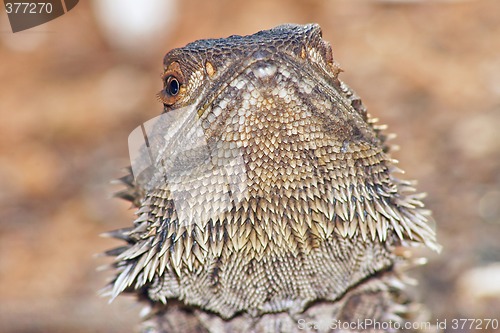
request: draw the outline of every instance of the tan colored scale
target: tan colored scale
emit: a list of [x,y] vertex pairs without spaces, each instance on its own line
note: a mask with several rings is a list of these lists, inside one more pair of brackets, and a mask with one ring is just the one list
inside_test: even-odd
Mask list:
[[[323,312],[328,313],[327,319],[366,316],[379,321],[400,316],[391,309],[401,302],[403,292],[394,286],[399,278],[398,265],[413,260],[399,255],[400,249],[413,244],[421,244],[435,250],[439,249],[430,222],[431,218],[410,183],[395,177],[395,161],[389,156],[383,127],[368,115],[359,98],[338,77],[341,69],[333,60],[330,45],[322,40],[319,25],[285,25],[249,36],[199,41],[169,52],[164,58],[165,88],[159,95],[165,114],[178,111],[192,118],[173,136],[180,139],[201,130],[203,146],[173,147],[181,164],[173,167],[157,165],[152,178],[147,181],[129,176],[122,179],[130,187],[120,196],[132,198],[139,208],[134,226],[111,234],[127,241],[127,246],[115,251],[118,274],[109,287],[112,298],[123,292],[137,292],[154,306],[149,324],[158,332],[176,331],[164,328],[184,318],[204,332],[252,332],[298,332],[293,324],[301,315],[311,318],[321,318]],[[168,85],[173,79],[179,82],[180,90],[171,92]]]

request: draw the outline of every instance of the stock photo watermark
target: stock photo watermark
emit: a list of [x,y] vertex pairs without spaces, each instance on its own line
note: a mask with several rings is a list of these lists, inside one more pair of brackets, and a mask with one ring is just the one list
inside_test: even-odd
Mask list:
[[129,136],[129,152],[132,170],[135,180],[147,189],[160,188],[166,184],[177,212],[180,225],[196,224],[210,218],[214,219],[230,210],[247,195],[247,177],[242,149],[235,144],[227,143],[209,144],[205,137],[205,129],[202,122],[199,118],[196,106],[188,106],[158,116],[137,127]]
[[428,331],[432,331],[436,329],[440,331],[448,330],[457,331],[469,331],[492,330],[496,330],[500,327],[498,319],[491,318],[477,319],[456,318],[452,319],[437,319],[433,321],[412,322],[410,321],[403,322],[391,321],[380,321],[367,318],[354,321],[335,320],[324,322],[314,321],[303,319],[297,320],[297,326],[299,330],[316,330],[320,331],[331,330],[338,332],[363,331],[378,331],[382,332],[401,331],[411,331],[415,330],[424,332]]
[[4,0],[5,11],[8,17],[11,27],[13,33],[19,32],[25,30],[41,25],[57,18],[65,14],[72,9],[78,4],[79,0],[54,0],[32,1],[20,1]]

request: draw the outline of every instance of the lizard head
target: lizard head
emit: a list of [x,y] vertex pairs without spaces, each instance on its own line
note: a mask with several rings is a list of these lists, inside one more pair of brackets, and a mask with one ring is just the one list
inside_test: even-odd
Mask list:
[[318,71],[327,79],[336,81],[340,69],[334,61],[330,45],[321,38],[322,34],[319,25],[313,24],[304,26],[287,24],[249,36],[231,36],[227,38],[200,40],[189,44],[184,47],[170,51],[164,58],[164,88],[159,94],[160,100],[165,104],[165,111],[195,103],[201,95],[206,100],[217,96],[231,83],[235,84],[241,81],[247,81],[254,77],[256,86],[250,88],[263,91],[276,87],[276,81],[281,74],[290,77],[296,71],[300,72],[300,76],[308,76],[307,71],[313,71],[312,75],[317,79]]
[[[172,50],[164,57],[164,71],[163,75],[164,87],[157,95],[163,103],[165,112],[190,105],[197,104],[199,114],[209,113],[215,108],[209,108],[222,99],[222,105],[226,106],[226,101],[232,101],[230,107],[237,107],[251,103],[259,103],[264,100],[276,102],[283,111],[289,108],[288,102],[295,94],[306,100],[319,92],[317,90],[326,88],[328,94],[337,96],[339,90],[345,89],[337,77],[342,70],[334,60],[331,45],[322,39],[321,29],[318,24],[300,25],[287,24],[249,36],[231,36],[227,38],[202,40],[191,43],[182,48]],[[352,103],[348,109],[360,113],[356,118],[367,121],[366,111],[357,96],[351,96]],[[336,126],[340,130],[349,126]],[[346,136],[353,136],[353,133],[345,133]],[[244,93],[254,92],[250,96]]]
[[[237,150],[224,145],[230,142],[240,150],[235,154],[247,156],[250,150],[272,159],[267,170],[293,166],[295,162],[311,158],[318,159],[319,149],[328,146],[329,154],[339,154],[376,148],[387,149],[384,145],[385,138],[370,123],[365,109],[355,94],[337,78],[341,68],[334,62],[330,45],[321,38],[321,29],[316,23],[304,26],[287,24],[249,36],[232,36],[228,38],[201,40],[171,51],[164,58],[164,87],[158,95],[164,106],[164,113],[190,113],[198,120],[190,122],[189,128],[199,127],[211,149]],[[283,150],[298,152],[293,156],[284,159]],[[261,179],[261,183],[275,184],[276,179]],[[309,153],[315,156],[303,156]]]

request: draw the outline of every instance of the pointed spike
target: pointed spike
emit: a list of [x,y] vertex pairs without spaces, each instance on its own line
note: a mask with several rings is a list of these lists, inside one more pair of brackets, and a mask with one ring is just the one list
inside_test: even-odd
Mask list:
[[101,237],[110,238],[120,239],[122,240],[129,241],[130,239],[129,237],[132,230],[132,228],[121,228],[123,229],[119,229],[110,231],[103,233],[100,234]]
[[375,241],[376,237],[377,228],[377,224],[376,219],[373,219],[370,214],[367,217],[367,225],[370,231],[371,239],[373,241]]
[[165,270],[167,267],[167,256],[168,255],[164,254],[160,256],[159,266],[159,270],[158,275],[161,276],[163,275]]
[[119,247],[108,250],[101,254],[100,255],[115,257],[118,256],[130,248],[129,246],[122,246],[120,247]]
[[375,220],[377,220],[378,217],[374,210],[374,207],[372,205],[373,201],[366,201],[365,199],[365,203],[364,208],[367,213]]
[[128,265],[124,271],[119,274],[117,278],[113,284],[113,289],[112,287],[110,302],[112,301],[122,292],[130,285],[129,274],[132,269],[133,269],[133,265]]
[[192,250],[193,254],[199,262],[200,264],[204,264],[205,260],[205,255],[206,255],[202,248],[197,244],[195,244],[194,246],[193,244]]
[[337,221],[336,224],[336,228],[340,234],[343,238],[346,238],[348,234],[348,229],[345,222],[341,221]]
[[382,221],[384,221],[384,218],[381,218],[376,224],[377,234],[380,241],[383,241],[384,236],[384,232],[382,224]]
[[171,258],[171,264],[178,276],[181,276],[181,265],[183,250],[182,246],[182,242],[176,242],[174,246],[174,250],[171,253],[170,260]]
[[348,223],[349,224],[348,227],[349,227],[348,234],[350,238],[353,238],[356,233],[358,229],[358,222],[357,220],[353,220]]
[[113,197],[119,198],[133,203],[137,200],[135,193],[130,192],[130,190],[123,190],[113,194]]
[[403,235],[402,232],[401,227],[398,223],[398,222],[391,218],[390,221],[394,231],[395,231],[399,239],[403,239]]
[[363,241],[367,242],[367,226],[365,221],[360,221],[362,222],[358,223],[361,236],[362,236]]
[[406,285],[398,278],[394,276],[389,277],[387,280],[389,286],[398,290],[404,290],[406,287]]
[[148,281],[152,281],[155,274],[156,272],[157,274],[158,263],[159,265],[159,258],[156,254],[148,265],[150,267],[149,272],[148,276],[147,274],[147,279]]
[[356,203],[350,198],[348,203],[349,205],[348,209],[349,217],[349,221],[353,221],[356,211]]
[[159,299],[165,306],[167,303],[166,295],[162,293],[159,295],[158,296]]

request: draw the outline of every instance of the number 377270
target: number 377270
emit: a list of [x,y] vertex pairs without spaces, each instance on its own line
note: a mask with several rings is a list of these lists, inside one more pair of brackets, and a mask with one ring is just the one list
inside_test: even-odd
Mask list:
[[499,328],[499,323],[498,319],[452,319],[452,330],[478,330],[495,329],[495,330]]
[[19,14],[40,14],[44,13],[48,14],[52,13],[53,7],[51,3],[35,2],[16,2],[12,3],[6,1],[5,6],[7,14],[12,14],[10,13]]

